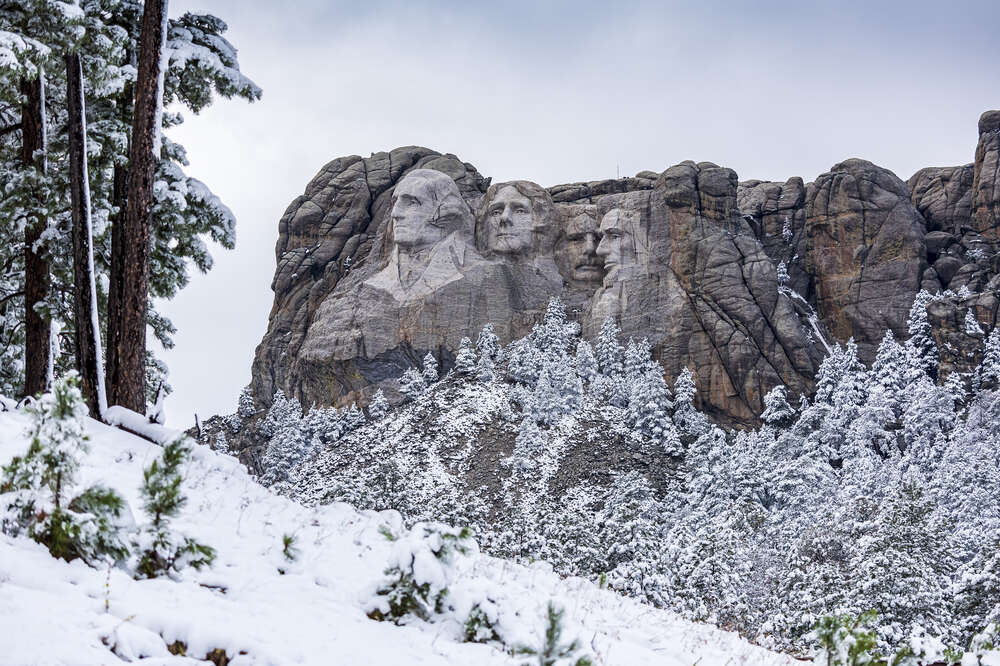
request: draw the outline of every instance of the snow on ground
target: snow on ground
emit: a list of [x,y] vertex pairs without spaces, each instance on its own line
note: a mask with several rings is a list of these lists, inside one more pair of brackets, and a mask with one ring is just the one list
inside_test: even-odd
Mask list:
[[[33,664],[110,664],[143,658],[142,664],[195,663],[214,649],[224,649],[234,664],[523,664],[526,658],[514,658],[495,646],[456,642],[454,625],[418,622],[402,627],[368,619],[363,610],[390,557],[391,545],[379,532],[380,526],[398,523],[396,512],[359,512],[344,503],[308,509],[262,488],[234,459],[198,446],[184,482],[189,502],[174,525],[178,530],[218,549],[214,566],[200,572],[186,571],[181,582],[167,579],[136,581],[119,569],[101,570],[53,559],[44,547],[24,537],[0,536],[0,663],[9,666]],[[619,596],[582,579],[559,579],[543,562],[530,568],[476,554],[464,574],[501,593],[497,604],[523,621],[523,631],[541,635],[547,602],[552,599],[566,607],[567,638],[577,637],[590,647],[598,664],[639,666],[645,664],[768,666],[793,663],[792,659],[749,644],[733,634],[696,624]],[[78,478],[83,486],[100,481],[120,491],[142,523],[138,493],[143,468],[160,454],[158,446],[95,421],[88,421],[91,449]],[[0,413],[0,466],[25,451],[28,417],[16,411]],[[295,534],[301,557],[289,567],[281,555],[283,534]],[[177,640],[186,643],[188,658],[171,655],[166,648]]]

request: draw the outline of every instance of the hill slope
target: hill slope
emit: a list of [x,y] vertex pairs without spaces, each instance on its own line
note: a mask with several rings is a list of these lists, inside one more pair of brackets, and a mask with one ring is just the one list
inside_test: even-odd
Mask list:
[[[525,659],[511,657],[498,646],[458,642],[462,628],[446,620],[430,624],[419,620],[404,628],[366,618],[365,608],[394,548],[379,532],[382,526],[400,529],[396,512],[359,512],[344,503],[307,509],[260,486],[234,459],[199,446],[185,476],[184,489],[190,499],[175,525],[179,530],[218,549],[214,566],[201,572],[187,571],[179,582],[165,579],[136,581],[119,569],[95,570],[78,560],[71,563],[53,559],[43,547],[23,537],[0,536],[0,650],[4,664],[107,664],[146,658],[143,663],[198,663],[215,650],[225,651],[229,664],[521,664]],[[733,634],[695,624],[596,587],[583,579],[560,579],[544,563],[529,568],[478,554],[471,556],[461,576],[492,593],[509,634],[529,643],[538,640],[550,598],[566,608],[567,639],[577,635],[601,664],[721,664],[733,662],[764,666],[791,663],[792,659],[748,644]],[[100,481],[118,490],[138,514],[141,470],[160,454],[160,447],[88,419],[90,451],[81,465],[80,480],[86,484]],[[17,411],[0,413],[0,465],[25,451],[28,416]],[[301,554],[295,563],[282,562],[282,535],[295,534]],[[167,647],[183,643],[188,657],[171,655]]]

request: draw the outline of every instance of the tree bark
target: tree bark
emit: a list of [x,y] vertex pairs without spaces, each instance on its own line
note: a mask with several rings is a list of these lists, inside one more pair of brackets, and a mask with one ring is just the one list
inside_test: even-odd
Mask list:
[[154,176],[159,157],[160,106],[162,91],[161,54],[166,36],[167,0],[146,0],[143,13],[136,85],[136,102],[133,123],[126,211],[124,222],[121,261],[120,302],[118,316],[118,334],[113,352],[116,358],[111,384],[116,403],[139,413],[145,413],[145,391],[146,324]]
[[[46,390],[48,369],[50,362],[50,346],[51,326],[48,318],[39,313],[36,307],[45,303],[50,289],[49,265],[44,248],[36,246],[47,226],[47,219],[42,213],[44,202],[39,194],[36,200],[36,214],[30,218],[25,228],[24,268],[25,274],[24,302],[25,310],[25,395],[35,395]],[[22,164],[27,168],[35,167],[41,175],[45,173],[47,167],[44,152],[36,157],[36,151],[44,151],[45,145],[44,75],[40,69],[38,77],[32,80],[21,79],[20,84],[21,92],[24,98],[21,110],[22,142]]]
[[81,390],[92,418],[102,419],[106,408],[97,307],[97,296],[94,267],[90,191],[86,151],[86,118],[80,54],[67,54],[65,58],[67,82],[67,98],[73,251],[75,343],[76,366],[81,378]]
[[[113,203],[117,210],[112,220],[111,235],[111,248],[107,318],[106,384],[108,392],[108,400],[110,404],[118,404],[116,389],[113,379],[117,374],[118,357],[116,352],[120,335],[121,307],[121,293],[123,274],[124,229],[127,201],[128,177],[128,164],[115,164],[113,171],[112,195]],[[120,117],[123,123],[127,123],[132,116],[134,103],[134,88],[130,81],[125,86],[119,99],[120,105]],[[128,136],[128,152],[131,153],[131,136]],[[131,55],[127,61],[134,60]]]

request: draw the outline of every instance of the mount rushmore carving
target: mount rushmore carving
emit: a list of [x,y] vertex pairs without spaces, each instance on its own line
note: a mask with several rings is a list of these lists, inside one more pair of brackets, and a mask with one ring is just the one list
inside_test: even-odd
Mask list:
[[[973,178],[953,177],[945,188],[924,169],[907,184],[888,171],[862,160],[846,160],[807,186],[797,177],[784,183],[738,182],[735,171],[709,163],[683,162],[658,174],[646,171],[629,178],[545,187],[524,180],[492,184],[469,164],[418,146],[334,160],[318,174],[280,220],[273,307],[268,330],[255,357],[252,387],[262,407],[279,387],[306,405],[366,402],[378,387],[397,398],[398,377],[430,351],[447,370],[463,336],[472,338],[489,322],[504,343],[528,333],[554,295],[561,298],[588,338],[595,336],[606,316],[615,318],[624,337],[647,338],[669,381],[687,366],[695,375],[700,406],[721,419],[752,424],[760,412],[763,394],[780,382],[793,394],[807,393],[828,345],[854,337],[863,355],[870,356],[887,328],[905,337],[907,312],[919,288],[940,290],[957,278],[976,288],[969,305],[987,327],[996,320],[996,267],[964,246],[995,249],[1000,119],[984,115]],[[947,232],[929,251],[933,231],[921,211],[950,214]],[[948,203],[968,194],[965,207]],[[938,320],[963,315],[941,311]]]

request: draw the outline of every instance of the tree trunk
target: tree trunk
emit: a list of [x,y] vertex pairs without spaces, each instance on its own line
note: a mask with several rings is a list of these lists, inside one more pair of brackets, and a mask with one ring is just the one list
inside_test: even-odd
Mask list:
[[65,55],[67,82],[67,97],[73,250],[75,343],[76,366],[81,378],[81,389],[91,416],[98,419],[103,417],[106,407],[97,306],[97,295],[94,266],[89,178],[86,153],[86,118],[80,54]]
[[163,73],[161,69],[161,54],[166,34],[167,0],[146,0],[143,13],[136,85],[136,103],[133,123],[126,211],[124,222],[121,261],[120,303],[118,335],[113,352],[116,356],[112,385],[117,404],[140,413],[145,411],[145,380],[146,324],[154,176],[159,157],[159,138]]
[[[25,273],[24,303],[25,309],[25,395],[35,395],[46,390],[48,368],[50,364],[50,346],[51,328],[49,319],[37,311],[36,307],[45,303],[49,293],[50,283],[49,266],[44,247],[35,248],[47,226],[47,218],[41,213],[44,203],[40,196],[36,201],[36,214],[31,217],[25,229],[24,269]],[[42,174],[46,173],[44,97],[45,89],[44,75],[40,68],[38,77],[33,80],[22,79],[20,83],[21,92],[25,99],[21,111],[22,137],[22,163],[26,168],[34,167]],[[44,151],[36,159],[35,151]]]
[[[121,293],[123,273],[123,265],[122,256],[124,244],[124,231],[128,182],[128,164],[115,164],[113,171],[113,203],[117,210],[112,220],[111,241],[110,273],[107,312],[107,354],[106,381],[109,404],[118,404],[116,389],[113,379],[117,373],[118,356],[116,352],[120,338],[121,302]],[[126,83],[120,98],[121,116],[122,122],[127,122],[133,112],[134,90],[132,83]],[[131,137],[128,137],[130,154]]]

